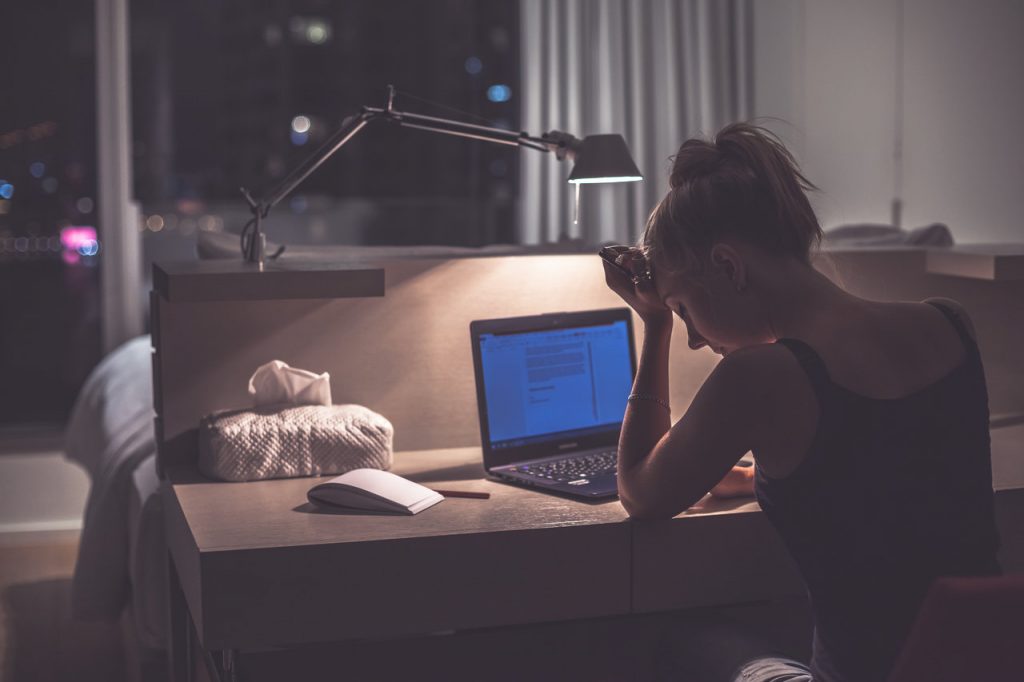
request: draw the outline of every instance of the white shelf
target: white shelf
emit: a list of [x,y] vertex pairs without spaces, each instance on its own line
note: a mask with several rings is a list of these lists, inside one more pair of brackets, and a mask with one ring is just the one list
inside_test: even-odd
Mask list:
[[1024,280],[1024,242],[1013,244],[974,244],[956,245],[951,247],[928,249],[925,270],[930,273],[993,281]]
[[187,302],[240,301],[297,299],[326,299],[383,296],[385,292],[384,269],[331,263],[293,262],[268,262],[262,270],[239,259],[158,263],[153,264],[154,291],[171,303]]

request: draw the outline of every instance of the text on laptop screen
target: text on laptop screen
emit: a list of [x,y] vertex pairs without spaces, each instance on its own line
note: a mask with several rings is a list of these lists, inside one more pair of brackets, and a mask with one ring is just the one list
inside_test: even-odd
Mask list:
[[618,427],[622,420],[632,384],[632,368],[627,323],[618,321],[611,324],[509,334],[481,334],[479,344],[487,409],[489,434],[492,448],[517,446],[544,439],[554,434],[580,434]]

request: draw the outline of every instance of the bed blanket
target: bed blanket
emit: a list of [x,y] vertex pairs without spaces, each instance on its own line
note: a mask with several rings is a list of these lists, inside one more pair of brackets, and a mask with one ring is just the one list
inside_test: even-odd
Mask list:
[[66,435],[66,456],[84,467],[92,480],[85,511],[77,561],[72,581],[72,612],[74,617],[86,620],[116,620],[128,603],[131,593],[130,570],[131,538],[129,512],[134,472],[141,462],[155,453],[151,372],[151,342],[147,335],[127,342],[103,359],[86,380],[73,408]]

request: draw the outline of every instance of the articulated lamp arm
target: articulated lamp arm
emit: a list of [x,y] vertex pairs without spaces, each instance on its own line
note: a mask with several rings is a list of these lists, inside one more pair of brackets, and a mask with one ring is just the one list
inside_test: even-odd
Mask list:
[[[393,107],[395,89],[390,85],[387,106],[383,108],[363,107],[359,113],[345,119],[339,128],[317,149],[273,188],[265,198],[255,198],[244,188],[240,188],[254,215],[242,230],[242,251],[245,260],[262,268],[265,257],[265,237],[261,231],[261,224],[272,208],[288,195],[367,125],[374,120],[383,120],[397,125],[455,136],[514,146],[525,147],[545,152],[553,152],[559,160],[575,160],[585,142],[570,134],[553,130],[535,138],[524,131],[519,132],[419,114],[397,111]],[[626,156],[633,175],[618,175],[617,179],[642,179],[626,150]],[[595,136],[589,139],[616,137],[621,140],[620,136]]]

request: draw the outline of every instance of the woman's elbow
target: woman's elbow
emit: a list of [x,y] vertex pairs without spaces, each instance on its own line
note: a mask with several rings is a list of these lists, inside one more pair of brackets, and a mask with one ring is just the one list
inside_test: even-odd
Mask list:
[[694,503],[703,497],[703,492],[680,490],[666,490],[660,489],[656,486],[644,486],[642,490],[637,491],[628,483],[623,486],[623,481],[620,477],[619,484],[619,499],[630,518],[641,520],[659,520],[670,519],[689,508]]
[[675,516],[677,512],[673,511],[667,507],[631,498],[620,494],[620,501],[627,514],[631,519],[642,520],[662,520],[669,519]]

